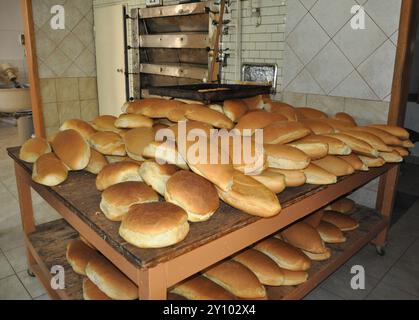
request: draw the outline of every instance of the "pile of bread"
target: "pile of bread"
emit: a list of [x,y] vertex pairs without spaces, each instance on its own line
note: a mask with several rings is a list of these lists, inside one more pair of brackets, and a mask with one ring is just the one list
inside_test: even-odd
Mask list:
[[[101,209],[109,220],[121,222],[120,235],[128,242],[140,248],[158,248],[172,245],[183,240],[189,232],[189,223],[206,221],[216,212],[220,204],[220,199],[228,204],[249,214],[262,217],[271,217],[279,213],[281,208],[277,195],[287,187],[294,187],[309,184],[335,184],[338,177],[380,166],[388,162],[400,162],[413,144],[406,129],[388,125],[357,126],[355,121],[349,114],[339,113],[331,118],[321,111],[311,108],[296,108],[280,102],[271,101],[269,97],[257,96],[249,99],[224,101],[223,105],[205,106],[196,102],[151,98],[125,103],[122,116],[100,116],[90,123],[75,119],[65,121],[58,132],[48,142],[39,138],[31,139],[23,145],[20,151],[20,159],[34,164],[32,177],[35,182],[49,186],[55,186],[66,180],[69,171],[85,170],[97,175],[96,186],[102,193]],[[254,135],[257,129],[263,129],[263,151],[258,159],[262,163],[261,170],[248,176],[248,171],[255,163],[247,163],[244,159],[220,164],[194,163],[191,159],[191,151],[194,143],[179,136],[178,130],[180,121],[185,121],[186,133],[198,128],[207,139],[213,128],[232,130],[238,135]],[[173,135],[174,143],[170,145],[155,139],[162,129],[169,130]],[[220,158],[228,151],[220,147],[218,151]],[[256,139],[252,139],[251,151],[256,149]],[[209,156],[210,150],[209,146],[204,152]],[[165,201],[161,203],[159,196],[164,197]],[[178,148],[183,143],[187,148]]]
[[[331,258],[331,251],[325,244],[338,244],[346,241],[345,233],[358,228],[358,222],[350,216],[355,210],[355,202],[345,198],[335,202],[323,209],[286,228],[273,237],[266,239],[187,280],[175,286],[169,291],[190,300],[220,300],[247,299],[268,299],[268,294],[265,286],[296,286],[307,281],[312,261],[323,261]],[[83,281],[83,295],[85,300],[132,300],[138,298],[138,288],[109,261],[98,252],[85,240],[81,238],[70,242],[67,247],[67,260],[75,272],[85,277]]]

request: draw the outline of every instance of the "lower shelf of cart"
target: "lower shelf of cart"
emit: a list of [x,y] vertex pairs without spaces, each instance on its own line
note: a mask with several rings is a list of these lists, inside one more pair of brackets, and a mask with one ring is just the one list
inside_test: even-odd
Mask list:
[[[29,249],[37,261],[30,267],[46,288],[52,298],[57,299],[69,299],[78,300],[83,299],[82,288],[82,281],[83,277],[74,272],[66,259],[66,247],[68,242],[78,237],[78,233],[63,220],[59,220],[38,226],[36,231],[28,236],[27,243]],[[375,211],[365,207],[358,207],[358,209],[353,215],[359,222],[360,226],[357,230],[346,233],[347,242],[337,245],[328,245],[332,250],[332,257],[326,261],[320,262],[314,262],[309,272],[309,278],[307,282],[298,286],[267,287],[268,294],[270,300],[295,299],[301,299],[343,264],[360,249],[374,239],[376,235],[388,226],[388,220],[384,218]],[[50,272],[54,266],[62,266],[65,271],[65,290],[57,290],[51,288],[51,279],[54,275]],[[181,298],[169,293],[168,298],[173,299]]]

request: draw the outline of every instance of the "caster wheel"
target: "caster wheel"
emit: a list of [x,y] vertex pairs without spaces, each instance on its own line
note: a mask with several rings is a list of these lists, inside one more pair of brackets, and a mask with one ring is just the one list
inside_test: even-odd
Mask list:
[[385,256],[386,252],[384,247],[380,246],[376,246],[376,251],[379,256]]
[[35,276],[35,274],[29,269],[27,269],[27,273],[29,276],[34,278]]

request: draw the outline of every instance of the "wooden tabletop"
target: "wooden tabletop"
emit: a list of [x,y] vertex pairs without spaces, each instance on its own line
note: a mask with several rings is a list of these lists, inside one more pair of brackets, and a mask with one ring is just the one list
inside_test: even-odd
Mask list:
[[[261,219],[244,213],[222,202],[220,208],[208,222],[191,223],[190,231],[185,240],[173,246],[159,249],[141,249],[129,244],[119,236],[118,231],[120,223],[108,220],[100,210],[100,204],[101,196],[95,185],[96,176],[84,171],[70,172],[67,180],[59,186],[53,187],[43,187],[81,219],[95,232],[125,257],[131,263],[140,268],[148,268],[172,259],[234,231]],[[306,185],[301,187],[288,188],[278,196],[283,209],[303,199],[313,195],[330,186]],[[8,148],[9,156],[18,164],[23,167],[28,174],[32,175],[32,165],[20,160],[18,156],[20,147]],[[393,166],[388,164],[386,170]],[[33,182],[33,186],[40,186]],[[355,174],[362,175],[361,171]],[[339,180],[344,180],[345,176]]]

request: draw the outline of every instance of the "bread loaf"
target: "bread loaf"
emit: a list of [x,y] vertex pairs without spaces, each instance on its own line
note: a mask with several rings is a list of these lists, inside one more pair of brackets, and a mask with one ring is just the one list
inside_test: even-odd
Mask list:
[[349,155],[352,151],[352,150],[347,144],[340,140],[339,139],[328,136],[322,135],[310,135],[308,136],[303,138],[299,140],[297,140],[298,142],[315,143],[324,143],[328,145],[328,154],[333,155]]
[[161,165],[153,161],[145,161],[140,168],[139,173],[143,181],[153,188],[157,192],[161,195],[164,196],[166,189],[166,184],[170,177],[180,169],[177,166],[168,164],[164,165]]
[[391,152],[392,148],[388,146],[377,136],[368,132],[363,131],[351,130],[344,130],[343,133],[358,139],[364,141],[370,145],[375,149],[382,152]]
[[342,243],[346,241],[346,239],[341,230],[336,226],[330,223],[325,221],[321,221],[317,227],[316,229],[325,243],[332,243],[330,244]]
[[235,300],[235,296],[214,282],[202,276],[198,276],[191,279],[181,283],[177,285],[173,288],[171,292],[186,298],[189,300]]
[[284,175],[286,187],[296,187],[301,186],[305,184],[307,179],[303,171],[299,170],[286,170],[271,168],[269,168],[269,171],[280,174]]
[[359,227],[359,223],[353,218],[349,216],[341,214],[341,213],[333,211],[325,211],[322,220],[332,224],[339,228],[340,230],[345,232],[354,230],[358,228]]
[[239,119],[247,113],[248,109],[247,105],[241,100],[226,100],[223,107],[225,115],[232,121],[236,123],[240,120]]
[[321,253],[314,253],[303,250],[303,253],[308,256],[311,260],[316,261],[323,261],[328,260],[331,256],[331,251],[330,249],[326,247],[325,252]]
[[383,158],[386,163],[398,163],[403,162],[403,159],[397,151],[394,151],[390,152],[380,152],[379,155],[382,159]]
[[303,172],[306,177],[306,183],[308,184],[321,185],[326,185],[333,184],[337,182],[337,176],[312,163],[309,166],[303,170]]
[[314,134],[318,135],[334,133],[334,128],[329,125],[323,121],[316,119],[302,119],[298,121],[310,129]]
[[83,292],[83,299],[86,300],[98,301],[105,300],[113,300],[110,298],[105,294],[91,281],[87,278],[85,278],[84,277],[82,286]]
[[350,129],[353,130],[370,133],[380,138],[386,145],[393,146],[402,146],[404,142],[397,137],[383,130],[373,127],[369,127],[365,126],[363,127],[354,127]]
[[399,152],[399,155],[403,157],[407,157],[409,155],[409,151],[406,149],[402,147],[398,146],[393,146],[393,148],[398,154]]
[[364,164],[368,167],[371,168],[382,167],[386,163],[384,159],[380,157],[372,157],[364,156],[360,155],[359,157]]
[[304,222],[297,222],[283,230],[281,233],[283,240],[295,247],[309,252],[318,254],[325,253],[326,249],[325,245],[316,229],[310,225]]
[[110,115],[103,115],[96,118],[92,121],[92,127],[98,131],[109,131],[117,133],[121,132],[122,131],[115,126],[115,122],[117,119],[117,117]]
[[256,276],[246,267],[236,261],[228,260],[217,265],[204,272],[204,276],[211,280],[236,296],[243,299],[267,299],[265,287],[261,284]]
[[342,213],[343,214],[350,214],[355,210],[356,204],[354,201],[348,198],[343,198],[331,203],[326,209]]
[[315,228],[317,228],[322,220],[324,210],[318,210],[305,218],[303,221],[311,226]]
[[106,157],[97,151],[95,149],[91,148],[91,155],[88,166],[87,166],[85,170],[93,174],[97,175],[108,163]]
[[339,112],[335,114],[335,119],[342,121],[346,121],[347,122],[353,126],[357,126],[357,124],[354,118],[350,115],[344,112]]
[[71,241],[67,244],[66,251],[66,258],[75,273],[82,275],[86,275],[86,268],[89,261],[97,255],[96,251],[88,246],[81,240],[76,239]]
[[132,159],[139,160],[144,160],[144,149],[151,143],[155,140],[155,134],[153,128],[138,128],[129,130],[124,136],[124,140],[127,153]]
[[266,144],[264,146],[264,150],[267,157],[268,166],[271,168],[275,168],[287,170],[297,170],[306,168],[310,162],[310,158],[303,152],[298,149],[291,146],[276,144]]
[[186,162],[176,148],[175,143],[163,142],[158,142],[154,141],[149,144],[145,147],[143,151],[143,157],[148,158],[154,159],[157,163],[162,164],[170,164],[175,165],[181,169],[188,170],[189,168]]
[[249,110],[260,110],[264,108],[264,102],[263,97],[262,95],[258,95],[253,97],[243,99],[241,100],[245,103]]
[[248,113],[241,117],[234,129],[238,130],[242,135],[250,136],[253,135],[256,129],[262,129],[276,122],[282,122],[287,121],[287,118],[277,113],[271,113],[264,111],[254,111]]
[[105,216],[112,221],[121,221],[123,217],[127,214],[131,206],[137,204],[153,202],[158,202],[159,200],[157,193],[148,186],[142,182],[126,181],[113,185],[105,190],[104,191],[101,196],[101,200],[100,207]]
[[231,129],[234,127],[234,123],[225,115],[221,113],[208,108],[201,105],[188,105],[188,110],[185,115],[186,119],[198,121],[206,123],[211,125],[217,128]]
[[35,163],[38,159],[41,156],[47,153],[51,153],[51,148],[49,144],[45,139],[41,138],[34,138],[27,140],[22,146],[19,153],[19,158],[23,161],[30,163]]
[[332,118],[329,118],[325,119],[321,119],[322,122],[332,127],[333,128],[335,132],[339,132],[350,129],[355,126],[354,125],[347,121],[340,120]]
[[99,191],[103,191],[111,186],[122,182],[131,181],[142,181],[139,171],[140,165],[131,161],[125,161],[109,164],[103,168],[96,178],[96,186]]
[[313,108],[307,107],[300,107],[296,109],[298,115],[298,119],[319,119],[328,118],[327,114],[319,110]]
[[368,143],[364,141],[349,135],[341,133],[334,133],[336,134],[331,134],[327,136],[340,140],[349,146],[352,150],[354,152],[358,154],[375,157],[378,156],[378,151],[374,148]]
[[264,170],[261,174],[252,176],[254,179],[261,183],[273,192],[277,194],[280,193],[285,190],[286,186],[285,177],[283,174],[275,172],[276,171],[269,169]]
[[402,146],[402,147],[410,149],[415,147],[415,145],[411,140],[407,139],[408,140],[404,140]]
[[115,156],[126,156],[125,145],[120,135],[116,133],[108,131],[100,131],[91,136],[90,140],[90,144],[93,148],[99,152],[104,155]]
[[368,127],[371,127],[386,131],[387,132],[397,137],[402,140],[406,140],[409,139],[410,135],[408,131],[405,129],[401,127],[391,125],[381,124],[371,124],[373,125],[368,125]]
[[330,156],[330,155],[326,157],[312,162],[314,164],[338,177],[343,176],[349,175],[355,172],[354,168],[347,162],[341,159],[336,156]]
[[361,171],[366,171],[370,170],[368,168],[357,155],[352,153],[352,154],[344,156],[339,156],[337,157],[345,161],[350,165],[356,170]]
[[273,101],[269,101],[271,102],[265,103],[265,110],[269,112],[280,114],[286,117],[288,121],[296,121],[298,120],[297,113],[294,107],[285,103],[281,102]]
[[327,143],[317,142],[312,142],[298,141],[300,140],[289,143],[288,145],[298,149],[305,153],[308,156],[313,160],[319,159],[323,158],[327,156],[329,152],[329,148]]
[[89,141],[90,137],[97,132],[96,131],[89,123],[79,119],[70,119],[64,121],[60,128],[60,131],[64,131],[67,130],[72,129],[76,131],[87,141]]
[[296,286],[301,284],[307,281],[308,279],[308,273],[304,271],[293,271],[285,269],[281,269],[284,275],[284,281],[282,285],[285,286]]
[[153,121],[149,118],[142,115],[134,114],[123,114],[118,117],[114,124],[117,128],[128,129],[132,129],[142,127],[146,127],[151,128],[153,125]]
[[67,179],[68,172],[67,168],[61,160],[56,157],[53,153],[48,153],[39,157],[33,166],[32,179],[35,182],[50,187],[59,185]]
[[312,133],[311,130],[306,127],[302,124],[298,122],[276,122],[264,128],[264,144],[285,144],[303,138],[308,135]]
[[252,249],[248,249],[243,252],[233,257],[233,261],[234,260],[242,264],[252,271],[257,277],[260,282],[265,285],[274,286],[281,286],[284,281],[284,277],[281,268],[270,258],[266,255],[259,251]]
[[62,131],[57,134],[51,143],[52,148],[57,157],[71,170],[81,170],[86,168],[89,162],[90,158],[90,146],[77,131],[70,129],[68,130]]

